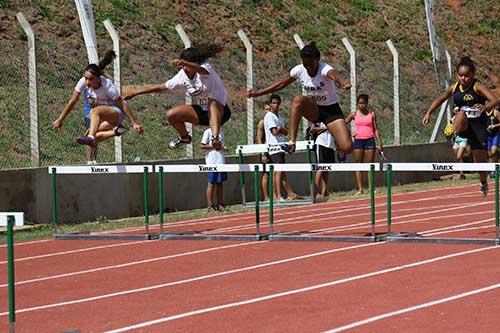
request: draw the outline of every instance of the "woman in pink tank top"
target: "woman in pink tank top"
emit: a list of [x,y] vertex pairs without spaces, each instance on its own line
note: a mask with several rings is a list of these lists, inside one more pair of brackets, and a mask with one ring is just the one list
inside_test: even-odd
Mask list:
[[[375,112],[367,109],[369,96],[365,94],[360,94],[357,99],[358,110],[350,114],[345,120],[347,124],[354,120],[355,128],[353,137],[355,138],[353,144],[355,163],[373,163],[375,156],[376,142],[378,143],[377,148],[382,152],[382,144],[377,126]],[[358,195],[363,193],[364,174],[360,171],[356,171],[356,179],[358,190],[356,194]]]

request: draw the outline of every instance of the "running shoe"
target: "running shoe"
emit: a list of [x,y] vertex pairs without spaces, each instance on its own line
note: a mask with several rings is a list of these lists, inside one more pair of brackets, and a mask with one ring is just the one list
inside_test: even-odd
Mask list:
[[480,186],[480,192],[481,196],[485,197],[488,193],[488,184],[486,183],[481,183]]
[[217,211],[218,209],[217,205],[216,207],[215,204],[213,204],[211,205],[207,208],[207,213],[212,213]]
[[127,130],[123,125],[119,124],[119,125],[113,128],[114,131],[117,136],[119,136],[125,133]]
[[77,137],[76,141],[78,144],[87,145],[93,147],[95,147],[97,144],[95,138],[88,136],[82,136],[78,138]]
[[496,174],[496,173],[497,172],[493,171],[489,174],[489,178],[495,178]]
[[178,137],[171,141],[170,141],[168,145],[170,149],[175,149],[180,147],[181,145],[186,144],[190,144],[192,141],[192,137],[188,134],[187,136],[183,137]]

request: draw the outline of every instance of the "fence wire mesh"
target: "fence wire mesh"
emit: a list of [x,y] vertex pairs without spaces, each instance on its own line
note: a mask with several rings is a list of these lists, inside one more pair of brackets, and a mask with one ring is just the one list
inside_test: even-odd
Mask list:
[[[66,119],[62,130],[58,132],[52,131],[52,123],[59,115],[69,100],[77,82],[82,76],[87,60],[83,40],[73,40],[69,43],[53,42],[61,37],[54,36],[50,41],[37,39],[37,56],[40,147],[40,166],[55,165],[82,164],[86,162],[86,147],[75,145],[75,138],[83,134],[85,130],[83,115],[83,98],[78,102],[73,111]],[[0,155],[0,169],[30,167],[28,66],[27,61],[27,42],[14,40],[6,41],[0,50],[0,140],[6,152]],[[174,106],[184,104],[184,95],[168,92],[164,93],[138,96],[128,102],[131,109],[145,129],[144,135],[136,135],[132,130],[123,136],[123,162],[181,159],[186,157],[185,149],[169,150],[167,145],[177,134],[165,117],[165,111]],[[432,99],[439,93],[432,77],[433,67],[430,62],[409,62],[400,59],[401,144],[428,142],[433,126],[422,127],[420,123],[422,115]],[[371,108],[379,113],[379,125],[384,145],[392,144],[394,139],[392,58],[389,52],[376,59],[362,56],[364,50],[359,50],[360,55],[357,59],[357,93],[369,93]],[[241,48],[228,51],[210,60],[221,75],[228,91],[232,117],[223,127],[229,152],[233,153],[237,144],[247,144],[246,105],[244,94],[246,83],[245,50]],[[182,49],[178,48],[174,54],[166,54],[164,58],[150,57],[144,53],[137,54],[132,45],[124,45],[121,50],[122,68],[122,87],[126,86],[163,83],[176,73],[176,69],[169,65],[169,61],[178,56]],[[262,88],[284,76],[288,69],[300,62],[297,50],[291,42],[289,50],[271,61],[266,54],[254,52],[254,88]],[[292,98],[302,91],[297,83],[279,92],[283,99],[281,115],[288,120]],[[344,77],[349,78],[349,59],[346,52],[333,58],[327,55],[324,60],[333,65]],[[99,163],[114,162],[114,141],[110,140],[99,144],[97,159]],[[204,127],[195,126],[193,139],[194,157],[204,157],[199,145]],[[254,100],[254,129],[263,117],[263,103],[268,95]],[[338,92],[341,105],[345,114],[349,113],[350,93],[339,88]],[[100,54],[111,47],[111,40],[101,36]],[[366,68],[378,68],[378,77],[365,76]],[[442,141],[444,137],[441,129],[438,133],[437,141]],[[278,68],[283,68],[278,77],[267,73],[276,73]],[[112,64],[107,69],[107,75],[112,76]],[[428,80],[427,85],[421,85],[422,80]],[[301,130],[298,139],[303,139]]]

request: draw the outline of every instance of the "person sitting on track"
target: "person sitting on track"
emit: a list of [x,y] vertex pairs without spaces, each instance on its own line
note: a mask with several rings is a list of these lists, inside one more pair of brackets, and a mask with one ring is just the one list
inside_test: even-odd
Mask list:
[[76,143],[88,145],[93,148],[97,147],[97,142],[121,135],[126,131],[122,124],[125,116],[129,119],[135,131],[141,135],[143,132],[143,127],[137,121],[125,102],[124,102],[112,80],[103,75],[103,69],[114,60],[115,53],[109,50],[99,64],[89,64],[85,69],[84,76],[78,82],[74,90],[71,98],[59,117],[53,122],[52,126],[54,130],[60,130],[67,115],[71,112],[83,91],[85,90],[91,107],[90,114],[90,125],[87,134],[76,139]]
[[192,139],[185,126],[185,122],[197,125],[210,126],[212,134],[211,141],[213,146],[218,149],[222,147],[222,143],[218,139],[221,126],[230,119],[231,112],[227,104],[228,100],[228,94],[219,75],[207,60],[223,50],[216,44],[202,44],[202,45],[185,49],[180,53],[180,59],[173,59],[170,63],[180,69],[177,74],[165,83],[140,87],[125,87],[124,92],[124,98],[129,99],[141,94],[162,92],[169,90],[183,90],[186,94],[195,98],[196,102],[191,105],[179,105],[167,111],[166,116],[170,124],[176,129],[180,136],[169,143],[169,148],[174,149],[184,144],[190,144]]
[[352,152],[352,141],[349,129],[345,123],[342,111],[338,103],[335,82],[339,82],[344,89],[351,89],[351,84],[335,71],[333,67],[320,60],[320,52],[313,41],[301,49],[300,54],[302,60],[302,64],[295,66],[286,78],[276,82],[265,88],[257,90],[247,90],[247,97],[256,97],[281,90],[297,80],[301,83],[303,90],[303,95],[294,97],[292,104],[290,118],[290,122],[289,143],[283,147],[290,153],[295,152],[295,145],[299,123],[302,116],[313,122],[323,122],[334,137],[339,149],[346,153]]
[[[454,104],[458,109],[454,117],[453,126],[454,134],[467,138],[468,142],[471,146],[474,161],[478,163],[487,161],[487,118],[486,113],[496,107],[499,103],[499,99],[496,98],[492,91],[475,79],[475,75],[476,71],[474,62],[468,57],[463,57],[460,61],[456,68],[458,82],[451,86],[441,95],[434,100],[425,114],[421,122],[425,126],[429,124],[431,115],[439,106],[452,96]],[[485,197],[488,191],[487,172],[479,172],[480,178],[480,194]]]

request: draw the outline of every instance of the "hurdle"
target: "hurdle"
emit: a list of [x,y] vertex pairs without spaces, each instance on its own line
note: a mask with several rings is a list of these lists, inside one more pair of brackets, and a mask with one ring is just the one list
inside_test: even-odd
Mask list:
[[269,164],[270,178],[269,184],[271,194],[272,188],[272,171],[298,172],[303,171],[325,171],[329,172],[364,171],[369,172],[370,206],[370,231],[369,235],[363,236],[336,236],[316,234],[313,232],[309,233],[299,232],[275,232],[274,222],[273,199],[270,195],[270,221],[269,219],[270,229],[269,240],[276,241],[315,241],[358,242],[378,242],[386,240],[386,233],[378,234],[375,231],[375,196],[374,179],[375,171],[380,171],[380,163],[359,163],[325,164],[321,163],[319,164]]
[[[51,177],[52,203],[52,224],[54,231],[53,237],[57,240],[144,240],[157,239],[159,235],[150,233],[149,226],[149,215],[148,206],[149,202],[148,195],[148,174],[154,171],[153,165],[94,165],[92,166],[52,166],[47,169]],[[145,234],[122,234],[102,232],[84,232],[60,233],[58,230],[58,211],[57,180],[57,175],[65,175],[92,174],[99,176],[110,174],[123,174],[130,173],[143,174],[143,192],[144,222]]]
[[[258,241],[268,239],[268,234],[261,232],[260,222],[259,187],[259,176],[263,168],[262,164],[215,164],[213,165],[156,165],[154,170],[158,173],[159,185],[159,212],[160,230],[159,239],[164,240],[211,240]],[[255,201],[255,233],[247,234],[208,234],[203,232],[185,231],[175,231],[165,232],[164,227],[165,222],[163,205],[166,190],[164,184],[164,173],[191,173],[193,172],[203,173],[212,172],[239,172],[240,174],[244,172],[253,172]]]
[[[258,154],[280,151],[278,152],[284,152],[281,148],[282,143],[275,143],[271,144],[237,145],[236,152],[238,155],[239,164],[243,164],[243,155]],[[287,200],[283,202],[276,202],[276,206],[289,206],[309,204],[314,203],[314,189],[313,174],[311,170],[308,175],[308,185],[310,193],[310,197],[306,197],[303,199],[291,200]],[[307,162],[312,165],[312,151],[314,144],[312,140],[296,141],[296,151],[307,151]],[[244,172],[242,170],[239,174],[240,180],[240,185],[242,201],[243,206],[247,207],[251,207],[256,204],[253,202],[247,202],[246,197]],[[261,207],[268,207],[270,203],[266,202],[260,202]]]
[[[499,228],[500,230],[499,197],[499,176],[500,164],[490,163],[383,163],[382,170],[386,172],[387,188],[387,242],[410,243],[429,243],[452,244],[475,244],[500,245]],[[458,238],[428,237],[415,233],[396,233],[392,232],[392,218],[391,214],[392,208],[391,190],[392,184],[392,176],[395,171],[408,171],[412,172],[425,171],[441,172],[450,171],[469,171],[473,172],[484,171],[488,172],[495,171],[495,194],[494,198],[495,212],[495,226],[496,238]]]

